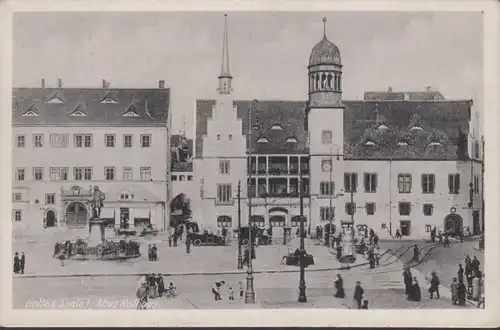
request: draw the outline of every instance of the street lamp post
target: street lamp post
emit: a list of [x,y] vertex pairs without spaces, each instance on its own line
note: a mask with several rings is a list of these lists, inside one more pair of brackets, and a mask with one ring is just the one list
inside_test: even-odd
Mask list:
[[248,249],[248,255],[247,272],[246,283],[245,304],[251,304],[255,303],[255,294],[253,285],[254,276],[253,278],[252,259],[252,231],[253,227],[251,222],[252,216],[252,172],[252,132],[253,128],[252,113],[252,105],[255,103],[257,106],[257,112],[259,108],[259,104],[257,100],[252,100],[250,104],[248,118],[248,182],[248,189],[247,193],[248,197],[248,222],[249,226]]
[[241,228],[241,181],[238,181],[238,190],[237,194],[238,204],[238,250],[237,265],[237,269],[243,269],[242,258],[242,253],[241,249],[242,245]]
[[300,212],[300,252],[299,259],[300,269],[299,292],[298,302],[302,303],[307,302],[306,289],[304,260],[305,256],[305,250],[304,237],[305,229],[304,204],[303,200],[304,198],[303,193],[304,185],[302,176],[302,172],[301,170],[299,180],[299,190]]

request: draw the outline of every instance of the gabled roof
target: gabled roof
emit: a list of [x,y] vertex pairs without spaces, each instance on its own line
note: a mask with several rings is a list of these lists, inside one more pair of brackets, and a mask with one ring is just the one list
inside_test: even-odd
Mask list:
[[[13,88],[12,111],[12,121],[14,126],[56,125],[77,126],[165,126],[168,118],[170,89],[127,89],[73,88]],[[137,116],[121,116],[128,111],[130,106],[134,107]],[[58,99],[62,98],[63,103],[58,102],[52,103],[46,102],[56,95]],[[100,103],[107,98],[113,99],[117,103]],[[79,106],[82,114],[75,111]]]
[[[298,101],[259,101],[259,111],[254,103],[252,110],[252,124],[255,125],[252,136],[252,153],[259,154],[307,154],[308,150],[306,146],[307,134],[305,127],[305,118],[306,102]],[[212,117],[212,109],[215,104],[215,100],[197,100],[196,129],[196,136],[195,147],[196,157],[201,157],[203,153],[203,136],[207,134],[207,119]],[[237,115],[243,122],[241,134],[247,135],[249,123],[248,116],[248,111],[250,107],[251,101],[245,100],[243,101],[234,101],[234,105],[237,109]],[[297,143],[286,143],[291,135],[297,140]],[[269,143],[258,143],[259,138],[266,138]],[[278,124],[282,129],[272,129]],[[247,136],[247,146],[250,139]]]
[[[416,159],[453,160],[467,158],[467,140],[472,100],[459,100],[455,101],[344,101],[344,159]],[[307,130],[305,116],[306,102],[260,101],[259,112],[253,107],[253,123],[257,123],[258,128],[252,135],[252,154],[307,154]],[[198,158],[203,156],[203,137],[207,132],[207,121],[211,118],[215,100],[197,100],[195,153]],[[243,122],[241,134],[246,135],[248,124],[247,112],[250,106],[250,101],[235,101],[238,116]],[[442,146],[429,148],[429,143],[435,140]],[[270,129],[277,123],[281,123],[282,131]],[[297,138],[297,143],[286,143],[290,136]],[[268,139],[269,143],[257,143],[258,139],[264,137]]]

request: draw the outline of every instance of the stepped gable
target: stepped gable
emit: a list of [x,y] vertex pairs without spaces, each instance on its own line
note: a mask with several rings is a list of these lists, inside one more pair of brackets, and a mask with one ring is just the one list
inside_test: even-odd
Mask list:
[[[252,153],[257,154],[307,154],[307,132],[304,125],[305,119],[306,102],[300,101],[259,101],[259,108],[258,112],[255,102],[253,105],[252,120],[253,127],[252,136]],[[199,158],[203,156],[203,136],[207,134],[207,126],[208,118],[213,117],[212,110],[216,103],[216,100],[197,100],[196,135],[195,148],[196,146],[196,157]],[[234,104],[237,108],[237,114],[238,118],[242,119],[242,135],[247,135],[249,122],[248,113],[251,103],[250,99],[245,101],[235,101]],[[258,142],[259,139],[269,141],[267,142]],[[247,146],[250,138],[247,136]]]
[[[47,125],[84,126],[114,125],[119,126],[165,126],[168,118],[170,89],[128,89],[76,88],[14,88],[12,102],[12,120],[14,126]],[[29,109],[34,107],[39,115],[24,115]],[[55,96],[64,102],[48,102]],[[82,109],[83,114],[70,116],[78,109]]]
[[[463,159],[467,157],[467,136],[469,127],[471,100],[461,101],[344,101],[343,103],[346,107],[344,114],[344,149],[345,159],[413,159],[452,160]],[[380,129],[380,123],[376,119],[375,109],[377,109],[379,116],[384,118],[384,124],[386,128]]]
[[[364,159],[383,160],[391,159],[422,160],[459,160],[468,159],[467,148],[467,140],[472,100],[446,101],[378,101],[344,101],[344,154],[346,160]],[[254,122],[258,122],[260,127],[253,135],[253,154],[296,154],[308,152],[306,141],[307,131],[304,123],[306,102],[260,101],[260,112],[254,114]],[[196,157],[202,157],[202,137],[206,134],[208,118],[212,117],[212,108],[215,104],[215,100],[197,100]],[[236,101],[239,118],[243,118],[242,134],[246,134],[248,125],[247,112],[251,101]],[[292,136],[297,139],[298,143],[285,143]],[[258,138],[266,138],[268,143],[258,143]],[[280,125],[284,130],[271,129],[276,125]]]

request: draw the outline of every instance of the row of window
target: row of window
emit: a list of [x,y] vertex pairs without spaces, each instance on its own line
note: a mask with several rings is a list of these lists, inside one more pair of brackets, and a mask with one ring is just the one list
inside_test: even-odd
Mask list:
[[[49,143],[52,148],[68,148],[69,144],[69,133],[49,133]],[[73,146],[76,148],[91,148],[93,145],[93,134],[73,134]],[[33,134],[33,148],[42,148],[45,146],[44,135],[43,133]],[[104,146],[108,148],[114,148],[117,144],[116,134],[105,134]],[[152,138],[150,134],[140,134],[139,143],[142,148],[149,148],[152,142]],[[124,148],[132,148],[133,144],[133,135],[129,134],[124,134],[122,137],[122,144]],[[17,148],[25,148],[27,143],[26,135],[16,135],[16,142]]]
[[[45,196],[45,204],[47,205],[51,205],[55,204],[56,193],[46,193]],[[23,200],[23,198],[22,193],[13,193],[12,196],[12,201],[15,202],[22,202]]]
[[[320,207],[320,220],[325,221],[333,220],[335,217],[335,207]],[[409,216],[411,213],[412,204],[409,202],[399,202],[398,205],[399,211],[399,215],[404,216]],[[356,203],[346,202],[345,205],[345,213],[348,215],[353,215],[356,211]],[[364,207],[366,211],[366,215],[374,215],[376,211],[376,203],[366,203]],[[423,212],[424,216],[432,216],[433,212],[433,204],[423,204]]]
[[[69,175],[69,167],[49,167],[49,176],[51,181],[63,181],[70,180]],[[93,180],[93,167],[73,167],[73,180],[81,181],[84,180]],[[117,180],[117,171],[115,167],[104,167],[104,176],[105,180]],[[122,180],[126,181],[130,181],[134,180],[133,175],[133,167],[122,167]],[[140,181],[147,181],[151,180],[151,167],[140,167]],[[39,181],[44,180],[45,175],[43,167],[33,167],[33,179]],[[16,172],[15,177],[16,181],[25,181],[27,176],[27,168],[16,168]]]
[[[399,193],[412,193],[412,174],[403,173],[398,175],[397,184]],[[436,186],[436,178],[434,174],[421,174],[421,185],[422,193],[434,193]],[[367,193],[376,193],[378,185],[378,177],[376,173],[364,173],[363,177],[364,181],[364,191]],[[356,192],[358,184],[358,173],[344,173],[344,188],[345,192]],[[450,194],[460,194],[460,174],[458,173],[448,174],[448,189]],[[474,176],[473,189],[475,194],[479,194],[479,176]],[[329,195],[326,193],[321,193],[324,195]],[[320,185],[320,192],[322,190]]]
[[171,181],[191,181],[193,180],[193,176],[191,175],[171,175]]
[[[217,226],[223,228],[227,228],[232,227],[232,218],[229,216],[219,216],[217,219]],[[269,224],[273,227],[285,227],[285,219],[281,217],[271,217],[269,220]],[[255,216],[257,217],[252,218],[251,223],[256,225],[258,227],[265,227],[265,221],[264,217],[260,216]],[[300,227],[300,220],[298,216],[296,216],[291,219],[291,227]],[[307,218],[306,221],[307,224]]]

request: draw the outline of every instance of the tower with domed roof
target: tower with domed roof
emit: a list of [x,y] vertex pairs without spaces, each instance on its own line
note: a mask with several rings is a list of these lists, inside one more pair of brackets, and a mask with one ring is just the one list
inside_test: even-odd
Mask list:
[[[309,59],[308,73],[309,87],[309,99],[307,107],[307,123],[311,174],[310,181],[311,203],[320,207],[311,208],[311,219],[319,219],[324,217],[320,214],[320,209],[325,210],[333,207],[330,200],[321,197],[326,195],[333,196],[339,193],[343,186],[344,136],[344,108],[341,95],[342,66],[339,48],[326,37],[326,18],[323,18],[324,30],[323,38],[313,47]],[[328,214],[334,219],[335,210],[333,209]],[[336,213],[341,214],[340,209]],[[333,223],[338,227],[339,223]]]

